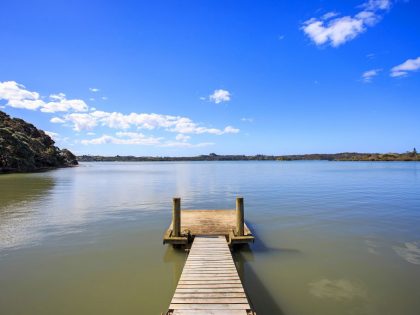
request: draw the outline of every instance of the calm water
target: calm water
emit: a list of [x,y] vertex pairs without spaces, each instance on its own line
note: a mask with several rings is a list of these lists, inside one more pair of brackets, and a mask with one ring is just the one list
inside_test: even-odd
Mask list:
[[244,195],[246,219],[258,238],[255,244],[235,255],[237,265],[258,314],[316,315],[343,314],[420,314],[420,163],[308,162],[195,162],[163,163],[83,163],[80,167],[35,174],[0,175],[0,315],[40,314],[158,314],[166,310],[185,260],[185,254],[162,245],[162,235],[171,219],[171,196],[181,196],[183,208],[234,208],[235,196]]

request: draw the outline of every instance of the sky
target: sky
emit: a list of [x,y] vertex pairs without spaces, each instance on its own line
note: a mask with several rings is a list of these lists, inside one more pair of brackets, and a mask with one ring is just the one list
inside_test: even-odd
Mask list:
[[145,1],[0,1],[0,110],[32,123],[52,136],[57,146],[67,148],[76,154],[156,156],[190,156],[202,154],[294,154],[350,152],[404,152],[420,146],[420,1],[386,0],[337,1],[321,0],[305,1],[161,0]]

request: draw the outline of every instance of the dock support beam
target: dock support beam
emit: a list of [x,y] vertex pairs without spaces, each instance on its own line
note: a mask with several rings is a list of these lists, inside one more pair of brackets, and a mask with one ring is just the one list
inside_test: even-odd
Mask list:
[[237,197],[236,200],[236,230],[237,236],[243,236],[244,234],[244,202],[243,197]]
[[181,225],[181,198],[177,197],[175,198],[173,198],[173,229],[172,236],[177,237],[181,236],[180,235]]

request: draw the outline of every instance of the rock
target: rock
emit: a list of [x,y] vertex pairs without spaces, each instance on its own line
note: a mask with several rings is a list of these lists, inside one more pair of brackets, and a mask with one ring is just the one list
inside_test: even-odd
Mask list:
[[75,156],[67,149],[60,150],[58,147],[54,146],[54,141],[43,131],[38,129],[33,125],[17,118],[12,118],[4,112],[0,111],[0,172],[29,172],[52,168],[73,166],[78,164]]
[[60,155],[64,160],[67,165],[73,166],[78,165],[78,162],[76,157],[72,152],[67,149],[63,149],[61,150],[60,151]]

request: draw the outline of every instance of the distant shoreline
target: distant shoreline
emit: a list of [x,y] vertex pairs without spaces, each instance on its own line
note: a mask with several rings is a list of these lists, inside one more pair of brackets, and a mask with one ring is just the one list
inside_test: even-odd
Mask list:
[[417,154],[415,148],[413,151],[404,153],[388,153],[384,154],[378,153],[347,153],[325,154],[286,155],[218,155],[214,153],[207,155],[203,155],[187,157],[175,157],[131,156],[110,156],[88,155],[77,156],[77,160],[80,162],[151,162],[178,161],[308,161],[312,160],[325,161],[420,161],[420,154]]

